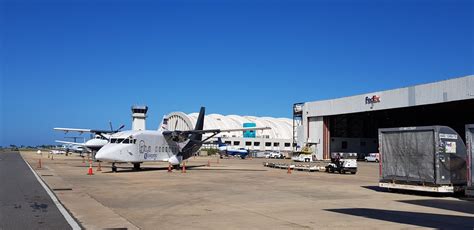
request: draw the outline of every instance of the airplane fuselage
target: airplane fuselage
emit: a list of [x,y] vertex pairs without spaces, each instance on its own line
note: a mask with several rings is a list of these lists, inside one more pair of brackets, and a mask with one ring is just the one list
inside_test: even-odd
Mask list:
[[160,161],[165,162],[169,162],[173,164],[179,164],[183,159],[176,156],[180,152],[180,147],[177,142],[166,139],[163,135],[161,131],[127,131],[121,132],[112,135],[109,143],[105,145],[97,152],[96,157],[97,160],[111,162],[119,162],[136,163]]

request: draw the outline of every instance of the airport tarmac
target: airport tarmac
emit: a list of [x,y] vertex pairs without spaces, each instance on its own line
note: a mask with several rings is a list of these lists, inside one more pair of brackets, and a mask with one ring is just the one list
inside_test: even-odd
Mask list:
[[[54,156],[54,160],[49,159],[46,154],[40,156],[33,152],[22,152],[22,156],[35,169],[38,165],[38,159],[42,157],[42,168],[35,170],[56,194],[62,203],[85,229],[117,228],[140,229],[341,229],[401,229],[424,228],[461,229],[474,229],[474,202],[462,200],[454,197],[431,196],[424,194],[405,194],[387,192],[378,188],[378,163],[359,163],[359,172],[355,175],[343,175],[320,172],[304,172],[294,171],[289,175],[286,170],[263,167],[262,161],[290,162],[289,160],[257,159],[220,159],[218,164],[216,157],[198,157],[189,159],[186,174],[176,170],[169,174],[165,163],[142,164],[143,171],[133,171],[131,165],[119,169],[119,173],[111,173],[109,164],[102,165],[102,171],[97,173],[97,163],[93,167],[95,175],[87,175],[88,163],[82,163],[82,159],[77,156]],[[210,167],[205,166],[210,161]]]

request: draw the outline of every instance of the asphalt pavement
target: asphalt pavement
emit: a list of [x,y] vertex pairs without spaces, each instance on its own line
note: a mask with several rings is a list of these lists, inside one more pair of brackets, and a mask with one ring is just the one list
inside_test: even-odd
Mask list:
[[72,229],[68,223],[44,188],[43,188],[21,156],[18,152],[9,152],[5,153],[0,153],[0,229]]

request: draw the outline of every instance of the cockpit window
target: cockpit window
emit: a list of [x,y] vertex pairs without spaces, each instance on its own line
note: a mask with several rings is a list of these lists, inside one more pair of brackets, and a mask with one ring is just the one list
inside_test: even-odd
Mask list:
[[123,138],[111,138],[110,143],[114,143],[118,144],[123,142],[125,139]]

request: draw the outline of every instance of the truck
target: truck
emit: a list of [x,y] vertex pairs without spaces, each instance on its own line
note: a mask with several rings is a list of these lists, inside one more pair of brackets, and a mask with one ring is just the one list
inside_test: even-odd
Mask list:
[[271,158],[280,159],[284,159],[284,155],[280,152],[270,151],[271,152],[267,152],[265,155],[265,158]]
[[306,145],[302,150],[302,151],[293,152],[293,155],[291,159],[296,162],[313,162],[313,158],[315,158],[312,153],[313,153],[308,144],[307,147]]
[[466,147],[460,135],[454,130],[446,126],[422,126],[420,127],[411,127],[387,128],[379,129],[379,148],[381,157],[379,171],[379,187],[393,189],[413,190],[442,193],[452,193],[464,191],[467,183],[467,169],[466,164],[467,158]]
[[468,124],[470,125],[466,125],[465,129],[466,135],[466,143],[468,160],[467,163],[467,169],[468,173],[467,178],[467,187],[465,191],[465,195],[467,196],[474,197],[474,124]]

